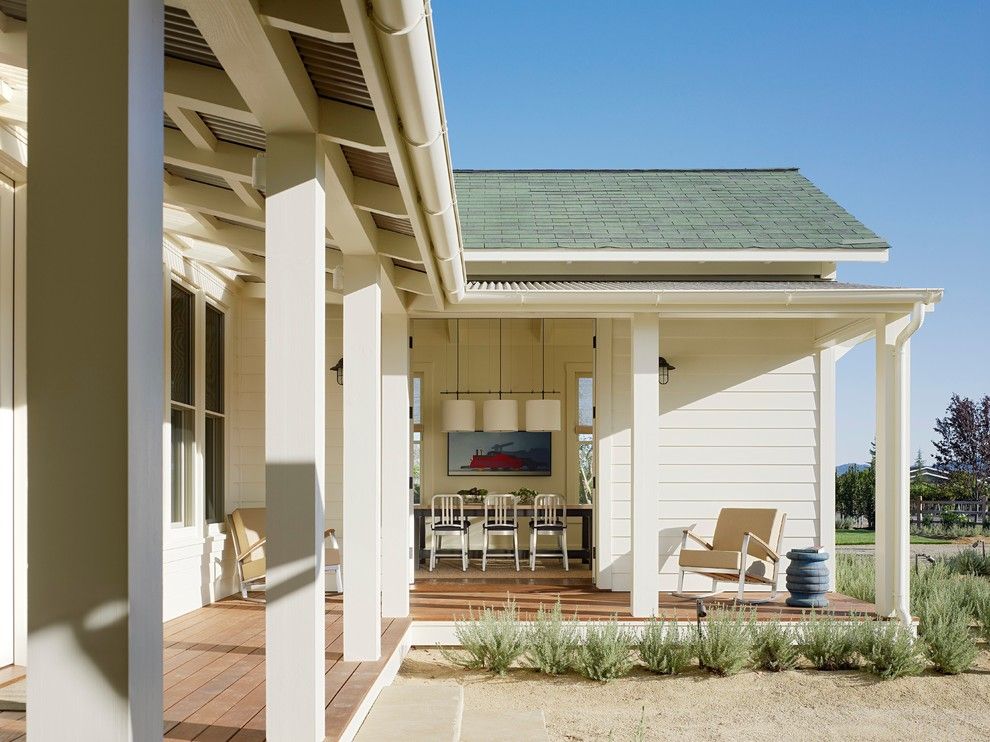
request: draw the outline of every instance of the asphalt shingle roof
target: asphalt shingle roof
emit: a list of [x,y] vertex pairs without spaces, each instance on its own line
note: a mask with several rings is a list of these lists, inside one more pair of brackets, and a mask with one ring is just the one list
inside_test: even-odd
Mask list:
[[455,183],[465,249],[563,248],[885,248],[889,245],[794,169],[745,170],[455,170]]

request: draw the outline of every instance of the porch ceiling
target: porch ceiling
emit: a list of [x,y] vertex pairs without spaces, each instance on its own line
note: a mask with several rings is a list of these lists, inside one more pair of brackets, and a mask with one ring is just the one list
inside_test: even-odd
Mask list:
[[[368,65],[380,64],[377,52],[355,43],[340,0],[309,4],[269,0],[254,4],[225,0],[210,4],[181,0],[164,0],[164,52],[166,60],[164,101],[166,209],[188,214],[187,220],[166,217],[165,232],[177,244],[186,246],[185,257],[210,266],[235,285],[259,279],[249,255],[263,255],[264,241],[244,232],[265,227],[265,197],[251,178],[253,158],[266,150],[267,132],[281,127],[272,111],[307,110],[312,114],[294,130],[311,130],[323,138],[327,156],[327,245],[339,254],[329,264],[340,265],[339,252],[380,253],[385,263],[423,274],[416,293],[396,287],[400,300],[408,302],[417,296],[439,308],[444,298],[424,214],[406,214],[405,204],[419,204],[419,190],[411,170],[395,166],[395,142],[405,142],[395,131],[389,136],[384,128],[398,125],[381,108],[394,105],[388,86],[369,84]],[[0,20],[6,23],[0,41],[0,80],[7,64],[15,73],[26,69],[27,1],[0,0]],[[26,103],[0,103],[0,123],[19,126],[27,139]],[[192,240],[220,245],[232,253],[193,249]],[[422,285],[431,286],[430,296],[422,296]],[[259,60],[268,60],[259,75]],[[189,228],[169,229],[178,222]]]

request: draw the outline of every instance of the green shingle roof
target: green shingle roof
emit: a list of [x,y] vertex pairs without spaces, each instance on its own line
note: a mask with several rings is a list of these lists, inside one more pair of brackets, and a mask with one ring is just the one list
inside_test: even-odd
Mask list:
[[455,170],[455,183],[464,245],[466,249],[566,248],[886,248],[888,243],[863,225],[795,169],[738,170]]

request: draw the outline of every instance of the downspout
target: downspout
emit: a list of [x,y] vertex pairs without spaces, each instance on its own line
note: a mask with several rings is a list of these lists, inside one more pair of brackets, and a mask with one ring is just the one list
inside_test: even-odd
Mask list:
[[459,302],[465,293],[465,273],[445,118],[443,108],[429,6],[424,0],[369,0],[368,6],[372,23],[375,28],[400,120],[400,134],[405,142],[416,177],[422,208],[425,213],[443,287],[450,302]]
[[[896,444],[897,448],[896,465],[889,473],[895,475],[890,478],[896,496],[893,503],[895,522],[899,523],[897,548],[898,560],[894,577],[894,605],[897,616],[904,626],[911,627],[908,544],[901,542],[905,519],[909,518],[909,496],[907,475],[907,461],[910,442],[907,422],[908,392],[904,387],[909,381],[909,371],[907,355],[905,351],[908,339],[924,324],[925,304],[919,301],[914,303],[908,323],[896,336],[893,346],[893,390],[897,396],[892,406],[893,418],[893,429],[897,434]],[[909,535],[905,540],[909,542]]]

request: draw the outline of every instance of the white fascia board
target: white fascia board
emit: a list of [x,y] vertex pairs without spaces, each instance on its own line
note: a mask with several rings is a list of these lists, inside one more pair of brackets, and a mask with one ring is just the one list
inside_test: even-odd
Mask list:
[[518,263],[551,262],[562,264],[581,262],[605,262],[639,264],[653,262],[661,263],[672,262],[739,262],[752,263],[793,262],[887,262],[889,248],[741,248],[737,249],[675,248],[648,249],[644,248],[555,248],[537,249],[521,248],[517,249],[466,249],[462,252],[466,263]]

